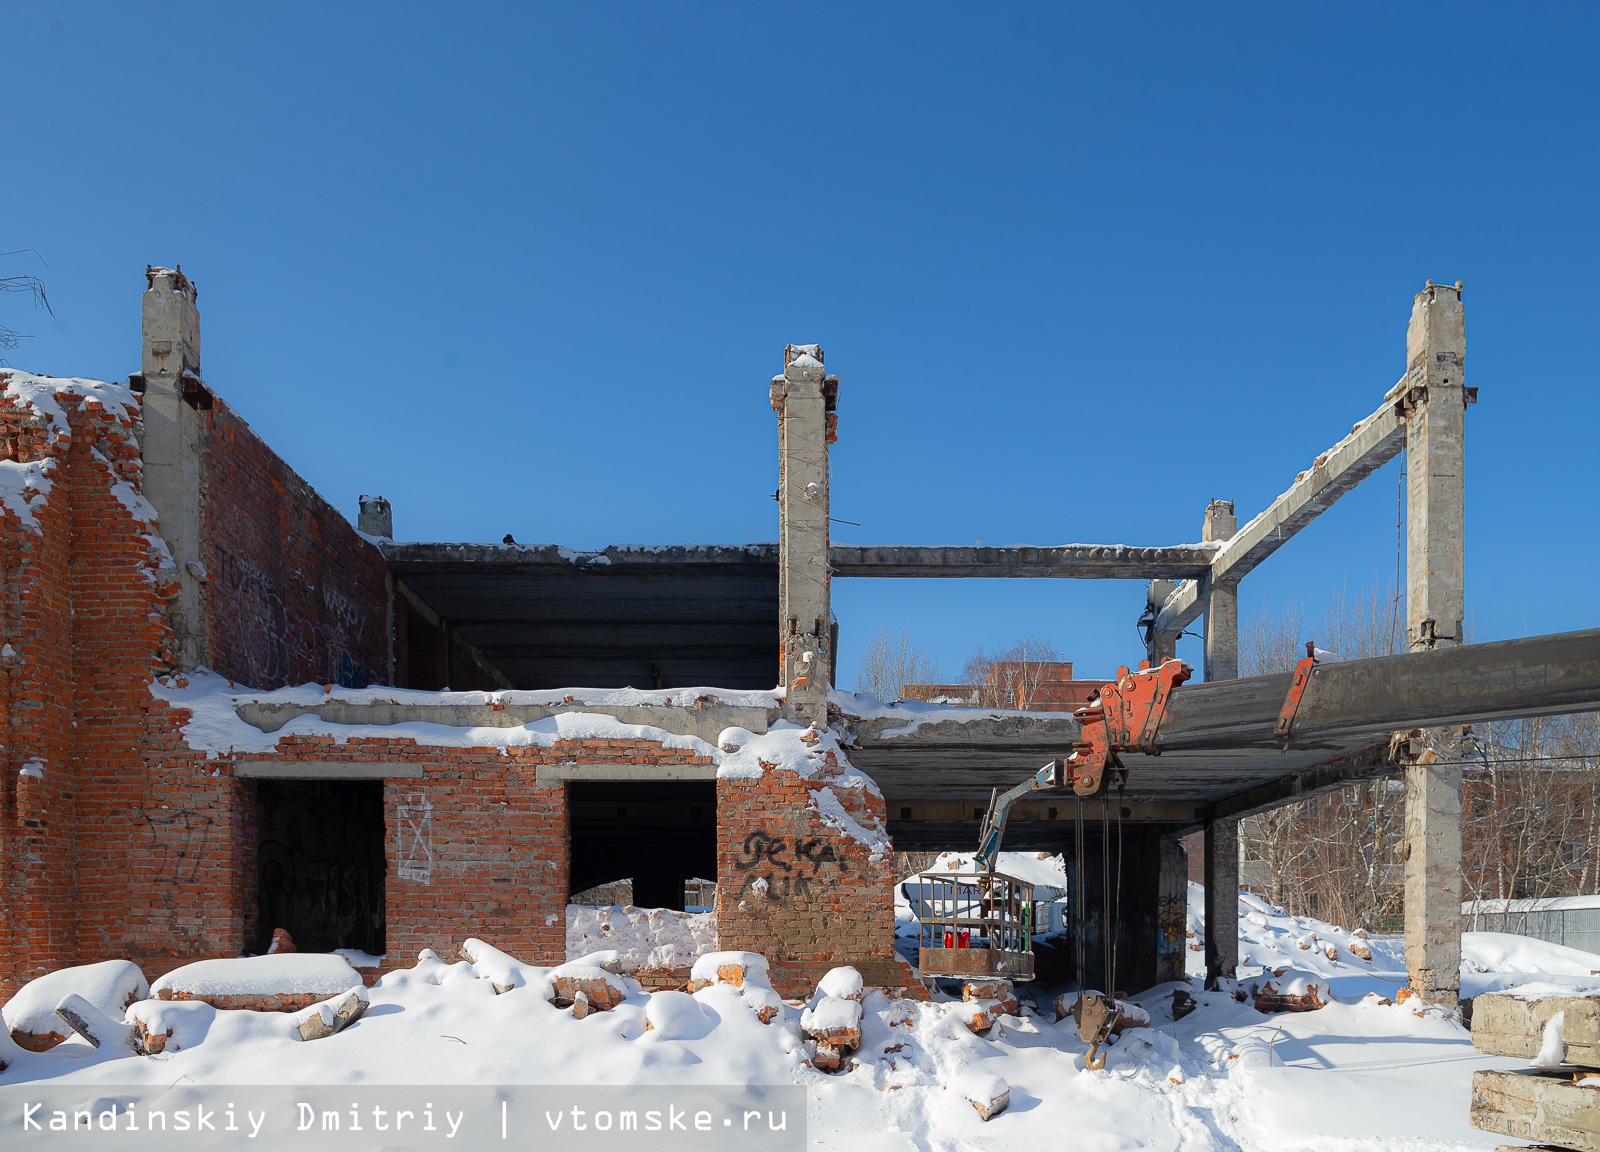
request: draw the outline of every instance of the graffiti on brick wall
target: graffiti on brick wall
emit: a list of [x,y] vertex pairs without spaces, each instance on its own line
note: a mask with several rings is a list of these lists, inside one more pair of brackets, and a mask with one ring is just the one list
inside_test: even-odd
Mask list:
[[829,870],[834,877],[849,870],[832,843],[821,837],[798,836],[788,839],[758,828],[745,837],[733,865],[743,876],[736,900],[749,895],[770,901],[809,900],[813,898],[815,887],[829,878],[823,874]]
[[221,588],[228,593],[240,609],[239,627],[231,631],[244,666],[229,670],[253,686],[265,686],[286,682],[290,669],[289,622],[281,584],[273,575],[248,558],[237,556],[219,545],[216,549],[217,570],[213,575],[212,589]]
[[1180,895],[1162,894],[1158,904],[1158,939],[1157,962],[1158,980],[1163,982],[1183,979],[1186,963],[1187,931],[1187,892]]
[[364,688],[382,678],[378,672],[361,664],[350,650],[365,633],[368,621],[358,601],[325,583],[320,588],[320,612],[311,600],[312,615],[294,611],[295,597],[276,576],[251,559],[237,555],[220,545],[216,545],[216,568],[211,585],[212,595],[222,594],[233,601],[235,621],[226,631],[239,666],[228,669],[232,675],[254,686],[267,687],[308,678],[349,688]]
[[410,794],[405,802],[396,807],[397,861],[397,877],[430,885],[434,858],[433,847],[433,807],[423,794]]
[[150,854],[156,870],[155,880],[159,883],[193,883],[197,881],[204,854],[205,829],[213,824],[213,819],[197,808],[162,806],[158,808],[141,808],[138,814],[146,825],[150,840]]

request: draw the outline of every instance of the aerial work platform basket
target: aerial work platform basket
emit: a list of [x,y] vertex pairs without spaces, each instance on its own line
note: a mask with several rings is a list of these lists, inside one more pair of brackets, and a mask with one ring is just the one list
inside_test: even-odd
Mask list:
[[983,871],[970,873],[922,873],[906,886],[920,921],[919,970],[924,977],[993,978],[1026,981],[1034,978],[1033,931],[1033,886],[1003,873]]

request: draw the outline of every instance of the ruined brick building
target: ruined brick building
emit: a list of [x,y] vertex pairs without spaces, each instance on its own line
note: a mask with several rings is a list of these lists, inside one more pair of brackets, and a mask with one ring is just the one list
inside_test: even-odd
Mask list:
[[[704,550],[705,587],[684,605],[705,608],[754,567],[763,626],[753,657],[732,620],[715,643],[620,635],[568,618],[578,637],[533,644],[547,661],[479,651],[443,576],[396,574],[375,536],[359,533],[252,431],[202,377],[196,288],[179,270],[148,271],[142,366],[125,385],[0,371],[0,759],[8,768],[1,794],[0,997],[58,965],[128,956],[155,973],[195,958],[261,950],[274,927],[289,926],[309,948],[354,947],[406,961],[424,946],[450,955],[468,934],[488,938],[534,961],[564,960],[566,897],[577,888],[637,872],[641,898],[681,904],[682,878],[711,872],[723,879],[722,946],[766,950],[796,987],[847,954],[882,984],[900,985],[905,970],[892,956],[883,800],[824,733],[778,722],[781,696],[772,692],[682,693],[670,689],[704,682],[770,688],[778,662],[775,562],[770,551]],[[581,573],[584,558],[545,550],[496,549],[511,558]],[[590,694],[503,691],[584,683],[650,689]],[[544,591],[506,593],[562,611],[559,577]],[[364,513],[385,536],[386,505],[372,499]],[[651,612],[648,595],[636,625],[671,628]],[[664,577],[643,550],[645,585]],[[311,684],[285,700],[269,690]]]
[[[401,966],[424,947],[449,955],[473,935],[541,964],[566,958],[565,908],[572,893],[629,876],[640,904],[681,905],[685,879],[714,876],[718,946],[766,953],[779,990],[798,993],[834,964],[854,963],[872,984],[905,988],[913,973],[893,952],[892,852],[972,848],[988,798],[1087,746],[1071,708],[1088,694],[1063,665],[1046,688],[976,707],[881,702],[830,689],[837,639],[829,591],[834,577],[1107,578],[1144,581],[1146,650],[1159,665],[1184,627],[1204,616],[1205,683],[1175,688],[1141,735],[1119,745],[1089,803],[1058,783],[1011,809],[1006,847],[1072,853],[1081,828],[1085,982],[1134,989],[1183,972],[1186,864],[1181,838],[1203,830],[1208,972],[1226,976],[1237,960],[1236,889],[1238,819],[1323,789],[1404,771],[1419,819],[1408,824],[1407,944],[1419,990],[1449,1000],[1459,939],[1459,771],[1422,740],[1391,741],[1395,729],[1600,708],[1600,634],[1576,633],[1460,648],[1464,324],[1459,289],[1431,284],[1414,298],[1405,374],[1370,414],[1243,528],[1226,500],[1206,507],[1202,542],[1167,546],[863,547],[830,541],[828,445],[837,433],[838,386],[816,345],[791,345],[765,393],[779,424],[778,542],[747,545],[611,548],[394,542],[387,502],[364,497],[355,528],[249,428],[202,373],[196,287],[176,269],[147,271],[140,368],[121,384],[0,371],[0,984],[0,996],[58,966],[128,956],[151,976],[193,959],[261,951],[279,926],[310,949],[354,947]],[[1404,445],[1409,453],[1408,654],[1243,680],[1236,677],[1238,581]]]

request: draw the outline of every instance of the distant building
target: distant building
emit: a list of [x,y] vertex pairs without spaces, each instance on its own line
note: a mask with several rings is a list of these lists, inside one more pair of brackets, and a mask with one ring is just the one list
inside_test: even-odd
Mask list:
[[1084,706],[1107,680],[1103,679],[1074,680],[1072,662],[1050,661],[998,661],[990,666],[987,676],[982,684],[917,684],[904,686],[902,699],[931,703],[1034,711],[1069,712]]

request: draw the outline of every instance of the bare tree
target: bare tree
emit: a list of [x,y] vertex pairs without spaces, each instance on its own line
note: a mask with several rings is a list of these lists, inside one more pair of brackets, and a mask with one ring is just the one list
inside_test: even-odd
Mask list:
[[[1497,722],[1469,735],[1470,754],[1463,765],[1463,886],[1468,900],[1512,900],[1597,891],[1600,881],[1600,716],[1588,714]],[[1382,778],[1318,796],[1240,822],[1246,882],[1294,913],[1391,930],[1403,915],[1404,782]],[[1368,659],[1404,651],[1403,606],[1393,588],[1336,595],[1314,638],[1330,659]],[[1299,609],[1275,613],[1268,609],[1249,619],[1241,632],[1241,666],[1248,675],[1287,670],[1299,656],[1306,638]],[[1512,931],[1518,927],[1514,915],[1505,924]]]
[[1048,666],[1061,661],[1060,653],[1051,641],[1037,636],[1024,636],[1009,647],[991,656],[980,646],[967,661],[963,670],[964,681],[977,689],[977,703],[980,707],[1025,709],[1029,706],[1040,684],[1051,678]]
[[[24,274],[0,277],[0,293],[26,293],[32,295],[36,307],[41,307],[48,313],[54,315],[47,297],[43,280],[36,275]],[[15,349],[26,335],[0,322],[0,349],[8,350]],[[0,253],[0,257],[10,257],[30,253],[44,262],[37,252],[31,249]]]
[[907,684],[936,682],[941,678],[937,662],[918,644],[912,643],[908,626],[896,637],[892,636],[887,628],[880,628],[873,635],[863,656],[856,678],[856,689],[887,701],[900,699]]

